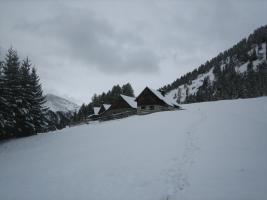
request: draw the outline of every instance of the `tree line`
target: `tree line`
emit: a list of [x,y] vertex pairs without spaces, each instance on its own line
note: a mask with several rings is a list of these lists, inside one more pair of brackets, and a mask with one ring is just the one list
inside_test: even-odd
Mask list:
[[190,103],[208,101],[221,100],[226,99],[249,98],[257,97],[262,96],[267,96],[267,63],[264,62],[256,66],[255,70],[252,62],[248,62],[247,69],[244,73],[238,73],[232,65],[226,65],[223,70],[218,66],[214,68],[213,72],[215,76],[215,80],[212,84],[208,77],[204,79],[202,87],[200,86],[196,94],[191,94],[186,97],[185,103]]

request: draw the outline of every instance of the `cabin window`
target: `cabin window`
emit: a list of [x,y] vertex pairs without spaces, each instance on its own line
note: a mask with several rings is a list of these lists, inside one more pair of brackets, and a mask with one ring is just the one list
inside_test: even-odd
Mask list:
[[145,106],[141,106],[141,108],[143,111],[146,107]]
[[156,108],[152,105],[150,106],[149,107],[150,110],[154,110]]

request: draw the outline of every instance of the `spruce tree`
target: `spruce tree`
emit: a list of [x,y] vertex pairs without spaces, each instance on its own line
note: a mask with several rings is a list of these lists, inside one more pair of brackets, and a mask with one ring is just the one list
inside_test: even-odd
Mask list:
[[6,95],[5,80],[3,73],[2,75],[3,67],[3,63],[4,62],[0,61],[0,139],[6,137],[6,128],[7,122],[6,117],[8,114]]
[[40,83],[39,84],[40,81],[35,68],[32,68],[32,70],[30,76],[30,83],[32,95],[31,104],[31,108],[30,112],[33,120],[33,122],[35,129],[35,133],[42,132],[44,131],[46,123],[45,120],[45,116],[48,109],[44,107],[44,103],[46,102],[45,97],[43,94],[42,87]]
[[21,122],[20,126],[22,130],[22,132],[21,136],[26,136],[31,135],[35,133],[35,128],[33,119],[34,117],[31,112],[33,99],[34,97],[31,85],[31,76],[30,72],[31,68],[31,64],[28,58],[26,58],[26,59],[22,61],[22,64],[20,70],[21,76],[20,83],[21,81],[22,100],[21,115]]
[[118,99],[120,95],[121,93],[122,95],[122,90],[120,86],[118,85],[114,85],[111,91],[111,103],[112,103]]
[[19,128],[20,118],[20,111],[22,110],[19,110],[22,104],[22,97],[20,81],[19,62],[19,58],[16,51],[12,48],[11,47],[6,55],[6,56],[3,69],[4,81],[4,87],[6,90],[4,98],[6,99],[7,103],[7,108],[9,112],[6,114],[5,118],[8,122],[6,128],[9,134],[12,135],[18,136],[21,131],[20,126]]
[[123,85],[121,89],[122,90],[122,94],[129,96],[134,97],[134,91],[130,83],[126,83],[128,84]]

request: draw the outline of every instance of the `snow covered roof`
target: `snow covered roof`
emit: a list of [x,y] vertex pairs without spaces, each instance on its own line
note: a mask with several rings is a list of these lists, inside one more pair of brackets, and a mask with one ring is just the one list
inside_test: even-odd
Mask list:
[[147,87],[148,89],[160,99],[168,105],[171,106],[179,106],[174,99],[168,97],[164,97],[160,92],[151,88]]
[[167,104],[175,107],[175,106],[179,107],[179,105],[176,101],[176,99],[174,99],[169,96],[164,96],[165,103],[166,101],[167,103]]
[[94,110],[94,114],[97,115],[99,113],[100,107],[94,107],[93,110]]
[[125,95],[119,95],[133,108],[137,108],[137,102],[136,102],[134,97],[130,97]]
[[110,104],[103,104],[103,106],[105,109],[106,110],[112,105]]

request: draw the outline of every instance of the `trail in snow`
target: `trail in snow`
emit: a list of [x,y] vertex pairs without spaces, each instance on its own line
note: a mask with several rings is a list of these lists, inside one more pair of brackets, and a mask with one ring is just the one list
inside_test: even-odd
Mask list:
[[165,199],[170,200],[176,196],[179,192],[183,190],[187,187],[191,185],[190,184],[188,180],[188,173],[191,167],[194,163],[194,155],[196,151],[200,148],[197,143],[197,138],[196,131],[199,125],[207,120],[207,116],[204,112],[199,109],[197,111],[192,113],[199,115],[198,116],[200,117],[196,121],[191,124],[186,128],[184,133],[182,133],[186,135],[186,142],[184,152],[182,156],[182,158],[177,157],[173,159],[173,163],[172,167],[168,170],[167,175],[167,181],[169,185],[169,188],[167,192],[167,197],[166,195]]

